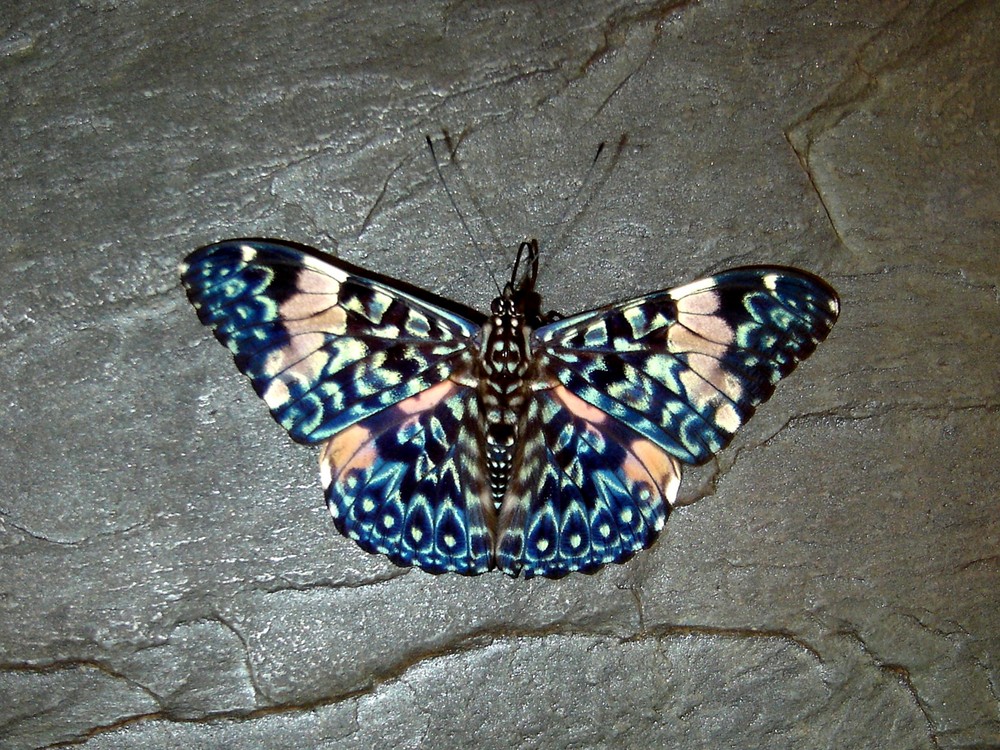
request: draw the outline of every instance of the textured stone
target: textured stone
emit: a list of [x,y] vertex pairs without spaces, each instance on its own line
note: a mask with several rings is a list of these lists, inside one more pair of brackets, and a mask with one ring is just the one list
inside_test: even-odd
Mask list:
[[[1000,746],[1000,436],[998,432],[1000,189],[1000,10],[992,2],[567,4],[319,3],[214,3],[192,6],[99,0],[59,5],[28,0],[8,8],[0,48],[0,346],[4,401],[0,470],[0,747],[31,748],[66,742],[95,747],[835,747],[980,748]],[[541,239],[544,306],[567,313],[676,284],[727,266],[758,262],[795,264],[826,276],[841,292],[844,313],[830,338],[710,466],[688,473],[662,541],[626,565],[559,581],[440,577],[398,569],[338,536],[322,504],[313,451],[291,444],[184,301],[175,266],[192,248],[230,236],[287,237],[484,310],[525,236]],[[448,128],[462,169],[444,168],[483,250],[474,250],[441,187],[423,141]],[[628,142],[610,170],[606,165],[623,133]]]

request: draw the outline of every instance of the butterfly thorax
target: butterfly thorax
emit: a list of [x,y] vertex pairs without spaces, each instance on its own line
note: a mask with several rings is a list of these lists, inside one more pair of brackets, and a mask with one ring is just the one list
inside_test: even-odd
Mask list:
[[487,468],[493,500],[498,507],[506,493],[511,471],[514,450],[518,442],[518,423],[527,395],[524,387],[531,360],[530,338],[531,328],[512,291],[512,285],[508,285],[502,296],[493,301],[491,315],[483,326],[480,351],[482,372],[479,381],[479,397],[484,423]]

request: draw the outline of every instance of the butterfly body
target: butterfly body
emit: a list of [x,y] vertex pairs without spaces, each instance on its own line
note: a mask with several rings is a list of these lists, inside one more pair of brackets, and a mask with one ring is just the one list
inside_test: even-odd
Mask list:
[[[524,427],[520,422],[532,383],[537,382],[538,374],[532,371],[531,326],[529,320],[533,312],[527,308],[532,298],[520,292],[532,289],[537,271],[538,243],[523,243],[520,249],[511,280],[491,305],[491,314],[484,323],[481,334],[480,360],[481,368],[477,378],[480,410],[484,418],[484,431],[486,451],[486,468],[489,475],[491,495],[497,511],[506,495],[516,447]],[[519,282],[517,277],[522,255],[527,250],[528,270],[525,279]]]
[[700,281],[562,319],[541,315],[536,285],[538,243],[522,243],[511,279],[486,316],[450,309],[398,285],[290,243],[254,239],[225,241],[194,252],[182,268],[182,280],[200,317],[229,349],[279,423],[299,442],[322,445],[321,474],[328,506],[339,530],[368,551],[432,572],[480,573],[496,568],[511,575],[559,577],[625,560],[655,541],[677,496],[682,463],[701,464],[721,449],[788,373],[827,335],[839,312],[836,294],[822,280],[794,269],[767,267],[738,268]]

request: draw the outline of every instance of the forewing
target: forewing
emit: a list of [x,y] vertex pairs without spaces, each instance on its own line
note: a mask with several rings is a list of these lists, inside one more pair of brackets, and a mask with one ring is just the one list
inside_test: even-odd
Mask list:
[[702,464],[729,442],[736,430],[750,418],[756,407],[770,397],[776,385],[827,336],[837,317],[839,305],[835,291],[819,278],[794,269],[776,267],[737,268],[699,281],[558,321],[535,331],[533,341],[539,368],[575,395],[683,462]]
[[590,572],[606,564],[625,561],[636,552],[651,545],[663,527],[680,483],[679,461],[659,446],[571,393],[565,386],[555,384],[533,393],[519,427],[522,441],[508,491],[500,510],[497,566],[507,574],[559,578],[571,572]]
[[202,248],[188,257],[182,267],[182,281],[200,318],[231,351],[240,370],[248,376],[278,422],[299,442],[317,443],[387,407],[399,403],[443,381],[454,370],[479,328],[474,323],[386,284],[361,275],[332,260],[324,260],[289,244],[257,240],[231,240]]
[[432,573],[455,572],[474,575],[493,568],[492,551],[495,522],[493,503],[483,471],[481,422],[474,390],[446,379],[426,391],[402,401],[351,426],[328,440],[321,459],[321,470],[328,506],[339,530],[369,552],[387,555],[396,565],[415,566]]

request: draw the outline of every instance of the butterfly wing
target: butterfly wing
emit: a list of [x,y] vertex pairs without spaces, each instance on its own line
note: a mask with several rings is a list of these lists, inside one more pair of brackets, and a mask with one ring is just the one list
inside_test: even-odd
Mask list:
[[372,414],[412,396],[447,378],[467,351],[478,325],[393,287],[353,272],[348,266],[320,258],[294,245],[262,240],[232,240],[202,248],[187,258],[182,268],[182,281],[200,318],[231,351],[239,369],[248,376],[276,419],[297,442],[318,443]]
[[[604,563],[622,561],[654,541],[677,495],[681,463],[701,464],[724,447],[782,379],[828,335],[840,309],[835,291],[818,278],[793,269],[748,266],[685,285],[558,321],[534,331],[532,342],[540,379],[521,425],[523,448],[517,457],[511,487],[499,512],[498,566],[507,572],[557,577],[574,570],[591,570]],[[575,446],[577,457],[562,446]]]
[[425,391],[369,417],[330,438],[321,457],[321,470],[328,506],[339,530],[369,552],[385,554],[399,566],[415,565],[430,573],[455,572],[474,575],[493,568],[493,532],[496,522],[493,503],[483,469],[481,422],[476,391],[447,379]]
[[821,279],[794,269],[764,266],[735,269],[670,290],[655,293],[618,305],[558,321],[535,331],[535,345],[542,368],[581,399],[627,425],[685,463],[701,464],[728,444],[736,430],[751,417],[756,407],[770,397],[776,384],[814,351],[831,330],[840,308],[836,293]]
[[493,507],[483,489],[481,444],[473,434],[479,423],[471,377],[474,341],[480,327],[467,319],[354,270],[290,244],[258,240],[231,240],[197,250],[182,265],[182,282],[201,319],[232,352],[238,368],[248,376],[278,422],[300,443],[327,442],[320,461],[328,505],[339,529],[368,551],[384,553],[399,564],[420,566],[432,571],[482,572],[491,566]]
[[500,510],[497,567],[511,575],[561,577],[571,572],[591,572],[606,564],[625,561],[636,552],[651,545],[664,524],[681,479],[678,460],[619,421],[583,401],[564,386],[558,385],[535,392],[521,421],[523,440],[508,491]]

